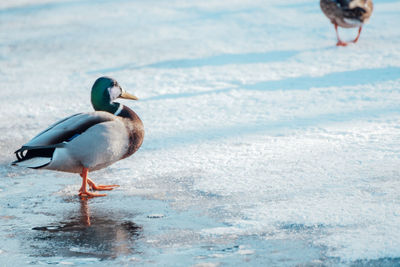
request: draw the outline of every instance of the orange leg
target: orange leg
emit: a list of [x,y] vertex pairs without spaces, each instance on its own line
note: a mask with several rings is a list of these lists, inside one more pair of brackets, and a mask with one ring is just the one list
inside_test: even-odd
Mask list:
[[81,175],[82,179],[82,185],[79,191],[79,196],[86,197],[95,197],[106,196],[106,194],[90,193],[92,192],[87,191],[88,177],[88,168],[83,168],[82,171]]
[[338,31],[338,25],[336,24],[334,24],[335,29],[336,33],[336,34],[338,41],[336,45],[337,46],[347,46],[348,43],[345,42],[340,39]]
[[362,26],[360,26],[358,32],[358,33],[357,37],[351,42],[356,43],[357,42],[360,36],[362,30]]

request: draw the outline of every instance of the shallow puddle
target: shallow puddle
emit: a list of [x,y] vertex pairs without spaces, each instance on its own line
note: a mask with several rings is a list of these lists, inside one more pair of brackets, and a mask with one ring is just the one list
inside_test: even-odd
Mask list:
[[51,223],[47,225],[32,227],[33,232],[32,236],[27,239],[31,245],[33,256],[46,257],[62,256],[63,257],[93,257],[103,259],[115,258],[121,255],[128,255],[137,253],[135,246],[135,242],[140,236],[142,228],[134,222],[126,219],[120,219],[104,214],[99,215],[94,212],[91,213],[88,204],[88,200],[80,200],[80,212],[75,216],[66,219],[56,223]]

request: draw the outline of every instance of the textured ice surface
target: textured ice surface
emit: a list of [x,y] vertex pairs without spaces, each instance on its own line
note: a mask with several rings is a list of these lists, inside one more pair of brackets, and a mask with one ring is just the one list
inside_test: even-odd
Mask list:
[[[110,261],[122,264],[153,264],[179,262],[184,266],[207,264],[292,265],[299,264],[356,264],[389,265],[399,264],[400,252],[400,171],[400,33],[398,29],[400,2],[395,0],[376,1],[374,13],[356,45],[336,48],[334,30],[315,1],[130,1],[120,0],[30,1],[1,1],[0,8],[0,146],[1,164],[0,201],[1,205],[0,260],[1,264],[99,264]],[[146,135],[142,148],[133,156],[91,175],[94,180],[122,185],[105,199],[91,200],[84,205],[73,197],[79,187],[79,176],[71,174],[25,170],[7,167],[13,159],[13,151],[51,123],[73,113],[91,111],[89,96],[91,84],[101,75],[113,76],[128,91],[138,96],[140,101],[123,103],[133,108],[144,121]],[[87,229],[85,205],[92,211],[93,226]],[[357,29],[341,30],[344,39],[353,39]],[[111,232],[97,239],[87,232]],[[76,234],[88,243],[74,243]]]

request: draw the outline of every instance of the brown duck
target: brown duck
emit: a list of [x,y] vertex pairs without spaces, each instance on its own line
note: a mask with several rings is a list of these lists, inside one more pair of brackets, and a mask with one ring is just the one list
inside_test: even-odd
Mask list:
[[320,0],[320,5],[323,12],[331,21],[334,25],[338,41],[336,46],[345,46],[349,43],[341,40],[339,36],[338,30],[338,26],[345,28],[359,27],[358,34],[356,38],[350,42],[356,43],[360,36],[363,24],[368,21],[372,13],[373,9],[373,5],[372,0]]

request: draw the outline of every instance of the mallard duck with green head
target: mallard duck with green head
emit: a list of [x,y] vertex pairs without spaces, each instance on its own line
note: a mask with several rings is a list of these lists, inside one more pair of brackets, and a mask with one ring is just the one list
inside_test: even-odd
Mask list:
[[323,12],[330,20],[334,25],[338,41],[336,45],[339,46],[345,46],[349,43],[341,40],[339,36],[338,30],[338,26],[345,28],[359,27],[358,34],[356,38],[350,42],[356,43],[360,36],[362,29],[364,23],[367,22],[371,15],[373,10],[373,5],[372,0],[320,0],[320,6]]
[[82,185],[79,191],[79,196],[93,197],[104,196],[107,195],[88,191],[88,186],[93,190],[112,190],[119,185],[102,185],[96,184],[88,177],[88,173],[107,167],[117,161],[128,157],[137,151],[143,142],[144,134],[143,123],[137,114],[128,107],[114,101],[119,98],[138,100],[136,96],[129,94],[114,79],[107,77],[100,77],[95,82],[91,91],[91,103],[96,112],[86,113],[79,113],[58,121],[36,136],[15,152],[17,159],[11,164],[34,169],[45,169],[75,173],[79,173],[82,178]]

